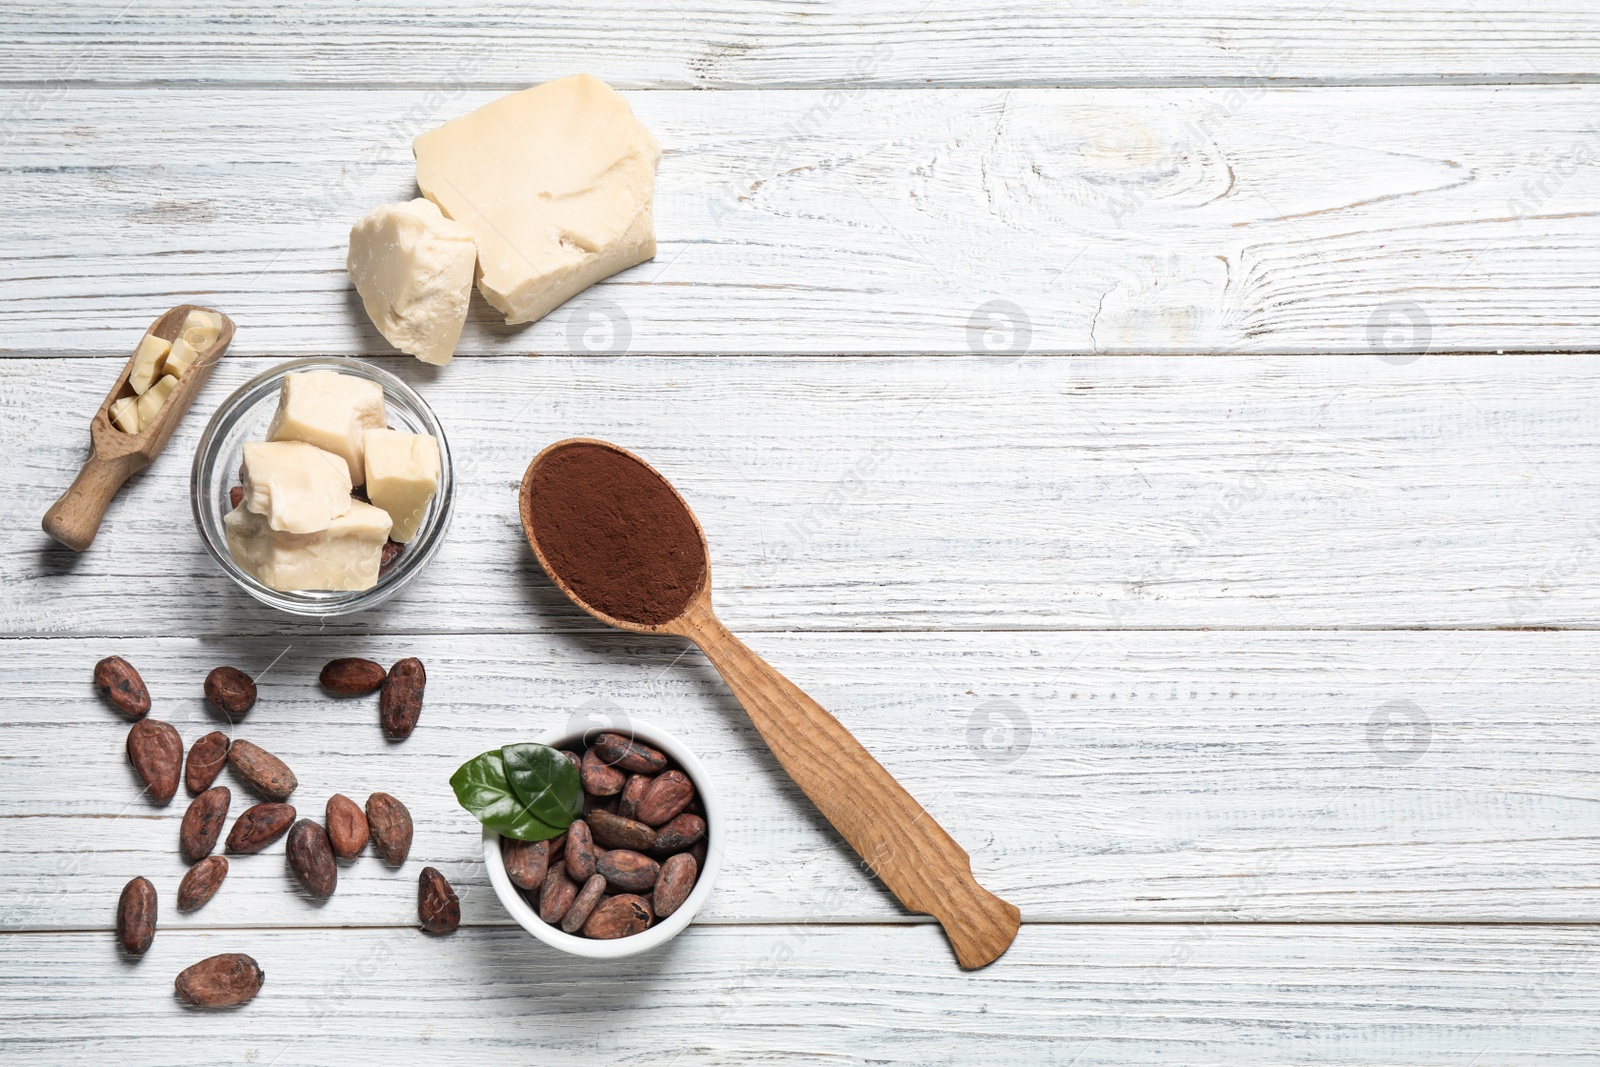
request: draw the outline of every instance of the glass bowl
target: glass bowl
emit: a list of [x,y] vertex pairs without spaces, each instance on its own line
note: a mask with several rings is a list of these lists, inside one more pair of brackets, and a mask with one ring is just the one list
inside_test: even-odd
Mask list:
[[[453,477],[451,455],[445,433],[430,408],[416,392],[395,375],[355,358],[303,358],[279,365],[241,386],[222,403],[205,428],[198,444],[191,475],[191,503],[197,529],[210,555],[233,581],[260,602],[294,615],[319,617],[345,615],[376,606],[393,597],[425,567],[441,546],[453,511]],[[311,370],[331,370],[377,382],[384,392],[388,423],[393,429],[436,437],[440,454],[439,487],[427,508],[417,534],[373,588],[356,591],[280,591],[266,586],[238,566],[228,548],[222,519],[231,511],[230,489],[237,484],[244,442],[264,440],[277,405],[285,374]]]

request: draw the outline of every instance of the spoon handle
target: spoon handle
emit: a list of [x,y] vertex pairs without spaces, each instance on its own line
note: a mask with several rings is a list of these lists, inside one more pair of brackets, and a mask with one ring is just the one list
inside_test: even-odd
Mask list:
[[1008,949],[1020,927],[1020,910],[980,886],[972,875],[968,854],[835,718],[726,629],[708,609],[692,609],[675,628],[699,646],[736,696],[780,764],[876,875],[910,911],[931,915],[941,923],[963,968],[974,969],[991,963]]
[[105,459],[96,453],[90,455],[72,484],[46,513],[42,521],[42,529],[55,540],[76,552],[84,552],[93,541],[110,502],[125,481],[146,463],[137,454]]

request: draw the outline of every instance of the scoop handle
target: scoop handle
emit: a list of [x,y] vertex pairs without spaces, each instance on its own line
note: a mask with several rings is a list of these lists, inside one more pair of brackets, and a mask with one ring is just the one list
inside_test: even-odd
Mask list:
[[71,485],[46,513],[41,524],[43,531],[60,543],[76,552],[84,552],[92,543],[112,498],[128,478],[147,463],[138,453],[105,459],[96,453],[90,456]]
[[834,717],[737,638],[703,604],[694,607],[672,628],[699,645],[742,705],[780,764],[862,859],[908,909],[935,917],[944,929],[963,969],[986,967],[1008,949],[1020,927],[1020,910],[980,886],[972,875],[969,856],[873,756]]

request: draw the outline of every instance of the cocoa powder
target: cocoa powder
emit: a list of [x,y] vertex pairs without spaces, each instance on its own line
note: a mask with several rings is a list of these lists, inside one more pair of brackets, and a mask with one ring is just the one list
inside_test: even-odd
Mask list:
[[661,625],[681,615],[706,579],[706,559],[700,532],[691,512],[663,478],[642,462],[601,443],[579,441],[561,447],[530,468],[527,479],[524,518],[549,570],[585,604],[616,619],[639,625]]

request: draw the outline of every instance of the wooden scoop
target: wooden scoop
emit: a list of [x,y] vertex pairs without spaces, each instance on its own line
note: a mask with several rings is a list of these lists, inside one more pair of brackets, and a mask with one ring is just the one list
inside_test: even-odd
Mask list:
[[[1020,910],[984,889],[972,876],[968,854],[834,717],[734,636],[714,615],[710,597],[710,566],[703,531],[686,503],[657,472],[637,456],[607,442],[571,438],[547,447],[531,463],[521,484],[520,514],[530,545],[551,580],[579,606],[605,623],[633,632],[674,634],[697,644],[734,693],[779,763],[875,874],[911,911],[931,915],[941,923],[963,968],[980,968],[1006,952],[1020,928]],[[678,616],[657,625],[617,619],[583,600],[548,558],[536,531],[533,490],[536,472],[555,454],[572,447],[601,447],[637,464],[665,488],[694,529],[704,561],[703,578]],[[615,500],[595,498],[595,514],[616,514]]]
[[172,309],[154,321],[148,332],[170,342],[176,338],[190,310],[207,310],[221,317],[222,326],[215,342],[197,356],[157,414],[153,425],[131,435],[111,424],[109,412],[113,401],[136,394],[127,382],[135,364],[131,357],[90,423],[91,455],[70,487],[45,514],[41,527],[50,537],[79,553],[90,547],[113,496],[130,476],[150,465],[159,454],[234,336],[234,323],[226,316],[211,309],[185,304]]

